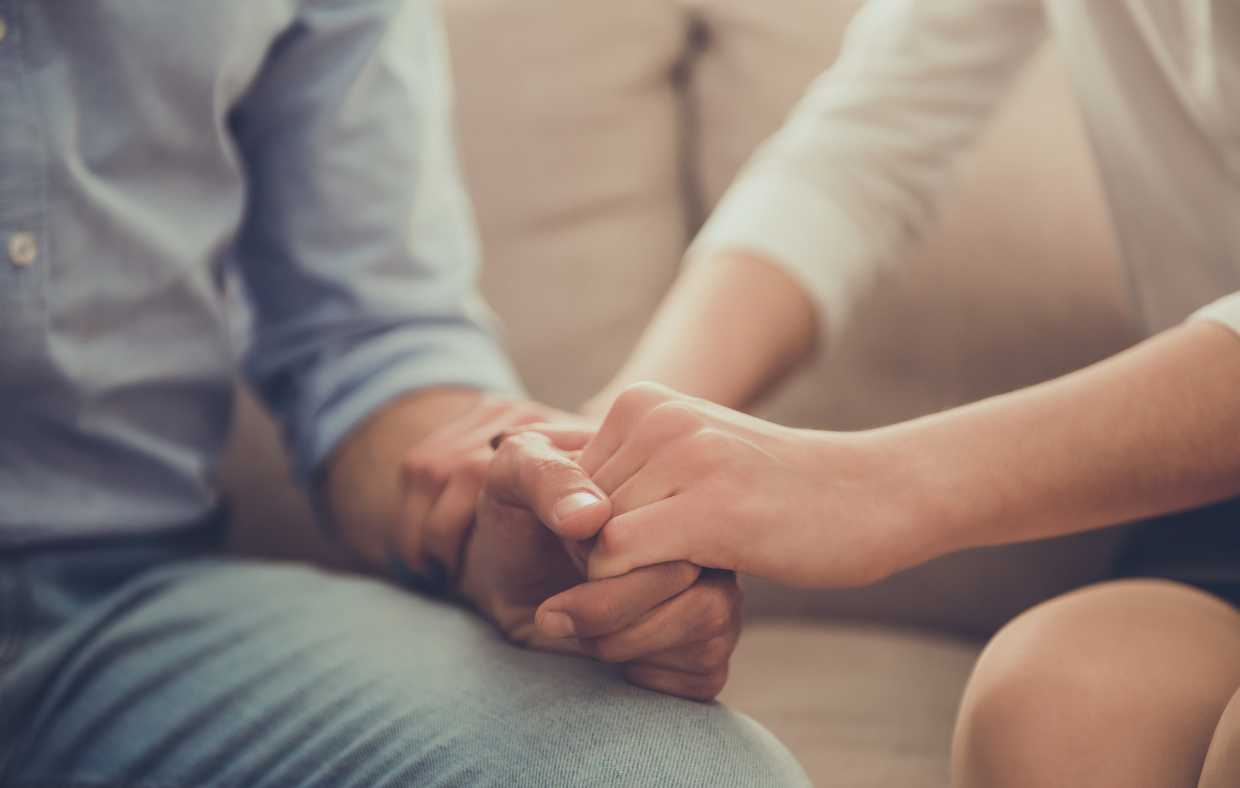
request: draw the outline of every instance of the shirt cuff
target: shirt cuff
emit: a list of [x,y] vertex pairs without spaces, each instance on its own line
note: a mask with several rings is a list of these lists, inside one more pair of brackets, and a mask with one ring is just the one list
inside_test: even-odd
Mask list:
[[687,252],[685,265],[696,265],[723,251],[751,253],[779,266],[799,284],[814,303],[823,340],[837,337],[849,320],[856,299],[877,274],[873,240],[864,233],[857,219],[819,188],[782,173],[768,171],[744,175],[729,189]]
[[1198,310],[1191,315],[1186,322],[1193,322],[1208,320],[1223,324],[1240,335],[1240,291],[1219,299]]
[[384,405],[408,393],[445,386],[464,387],[521,398],[527,396],[517,374],[493,337],[481,329],[463,332],[459,324],[440,328],[392,331],[357,345],[346,356],[333,360],[319,379],[310,383],[310,400],[293,432],[300,438],[294,448],[299,478],[312,490],[318,474],[337,446],[371,414]]

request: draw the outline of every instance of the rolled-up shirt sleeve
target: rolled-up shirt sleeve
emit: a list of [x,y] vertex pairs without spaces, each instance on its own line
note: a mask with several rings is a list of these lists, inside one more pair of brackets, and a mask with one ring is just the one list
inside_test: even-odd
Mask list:
[[404,393],[447,384],[518,395],[523,389],[498,342],[492,316],[476,290],[479,249],[472,211],[459,173],[451,123],[451,85],[441,24],[431,0],[328,1],[303,3],[296,21],[275,44],[254,86],[229,117],[250,182],[247,214],[234,251],[253,308],[254,324],[244,367],[265,401],[280,415],[301,479],[309,482],[334,447],[372,411]]
[[1223,325],[1240,335],[1240,291],[1223,297],[1203,307],[1195,312],[1188,318],[1188,322],[1207,321],[1215,322]]
[[1046,33],[1039,0],[871,0],[852,21],[836,64],[812,84],[783,127],[756,152],[721,201],[687,253],[686,265],[702,264],[721,251],[751,252],[780,266],[803,287],[818,309],[820,325],[829,337],[845,325],[856,300],[883,269],[896,261],[908,242],[931,222],[968,148]]

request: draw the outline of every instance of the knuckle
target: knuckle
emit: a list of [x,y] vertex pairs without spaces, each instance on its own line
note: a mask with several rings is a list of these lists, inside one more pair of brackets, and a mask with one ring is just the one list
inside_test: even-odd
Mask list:
[[728,674],[726,670],[720,670],[702,679],[696,688],[696,692],[695,697],[700,700],[712,700],[720,694],[726,685]]
[[696,579],[701,571],[699,567],[687,561],[671,561],[658,566],[661,587],[670,591],[688,589]]
[[666,565],[666,570],[670,575],[672,580],[677,584],[694,582],[700,576],[702,569],[698,566],[687,560],[670,561]]
[[470,456],[461,468],[461,472],[476,486],[481,486],[487,476],[491,463],[491,456],[489,452],[476,452]]
[[711,586],[727,597],[734,605],[739,604],[744,597],[743,589],[738,581],[736,571],[711,568],[702,568],[700,583],[704,586]]
[[581,624],[596,632],[610,632],[617,628],[621,612],[620,608],[616,600],[611,595],[600,595],[581,606],[580,616]]
[[511,459],[518,459],[528,454],[535,453],[549,444],[548,439],[543,435],[535,431],[523,431],[510,434],[499,446],[496,451],[496,455]]
[[613,409],[625,414],[638,413],[670,399],[675,395],[673,390],[659,384],[646,381],[631,384],[624,388],[617,397],[613,405]]
[[493,423],[496,428],[510,429],[521,426],[548,422],[553,419],[553,414],[550,408],[534,402],[521,402],[507,401],[503,410],[493,419]]
[[426,449],[419,447],[415,447],[408,450],[402,459],[401,467],[404,473],[409,476],[415,476],[421,473],[429,465],[430,459],[430,454]]
[[734,617],[736,606],[734,597],[725,589],[712,585],[700,587],[698,598],[698,621],[703,632],[713,634],[726,631],[731,627]]
[[450,466],[439,456],[435,453],[424,450],[414,449],[406,455],[402,464],[402,475],[406,484],[411,486],[440,487],[446,483],[451,471]]
[[730,435],[718,429],[705,427],[698,430],[693,436],[693,445],[699,456],[706,460],[717,461],[730,455],[733,441]]
[[625,656],[616,638],[604,636],[590,639],[582,639],[581,643],[584,650],[597,660],[605,663],[616,664],[625,661]]
[[520,478],[525,488],[533,493],[535,499],[548,506],[566,494],[583,489],[588,489],[587,478],[579,466],[568,458],[554,455],[546,455],[529,462]]
[[550,482],[561,478],[570,476],[572,463],[566,458],[553,455],[541,455],[530,461],[526,468],[530,475],[542,482]]
[[740,610],[744,603],[746,597],[744,589],[737,580],[734,573],[729,572],[728,580],[724,587],[728,590],[732,607],[736,610]]
[[516,416],[526,423],[550,422],[553,417],[553,413],[552,409],[540,403],[532,401],[522,402],[516,410]]
[[696,644],[693,649],[691,658],[700,668],[712,671],[716,671],[727,665],[734,647],[733,642],[729,638],[722,636],[716,636]]
[[652,408],[642,425],[643,429],[657,437],[682,434],[696,431],[700,426],[702,418],[696,406],[688,401],[670,400],[661,403]]
[[563,453],[555,448],[548,437],[538,432],[524,432],[513,435],[500,446],[500,451],[508,451],[506,458],[514,462],[520,479],[525,482],[543,485],[552,484],[559,481],[574,480],[583,475],[576,464]]
[[437,459],[428,466],[425,475],[428,481],[436,487],[441,487],[447,483],[451,477],[453,468],[451,464],[441,459]]
[[536,432],[522,432],[508,436],[495,450],[489,470],[489,478],[502,487],[506,487],[522,480],[532,459],[536,462],[542,457],[547,439]]
[[396,554],[404,560],[407,564],[411,563],[409,557],[418,555],[420,547],[421,535],[420,529],[404,527],[396,529],[393,540],[393,546]]

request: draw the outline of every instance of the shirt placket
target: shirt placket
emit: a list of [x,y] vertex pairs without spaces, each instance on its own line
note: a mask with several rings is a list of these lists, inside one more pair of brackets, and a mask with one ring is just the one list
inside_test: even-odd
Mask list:
[[26,6],[17,0],[0,0],[0,391],[22,383],[31,364],[42,358],[46,344],[46,275],[48,254],[45,143],[37,106],[24,59]]

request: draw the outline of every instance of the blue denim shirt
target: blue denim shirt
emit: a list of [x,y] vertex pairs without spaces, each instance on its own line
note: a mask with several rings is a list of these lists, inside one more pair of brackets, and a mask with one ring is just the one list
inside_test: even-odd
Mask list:
[[515,393],[521,389],[494,336],[474,283],[479,252],[469,203],[458,174],[451,127],[451,93],[441,28],[429,0],[0,0],[0,501],[0,545],[149,531],[193,521],[215,505],[210,479],[229,426],[236,355],[227,331],[226,272],[238,271],[253,315],[243,367],[266,401],[280,415],[302,479],[309,480],[336,444],[374,408],[408,390],[451,384]]

